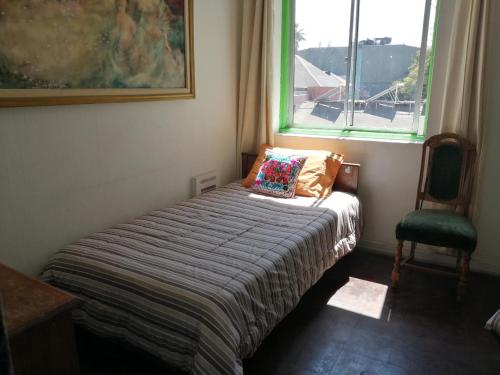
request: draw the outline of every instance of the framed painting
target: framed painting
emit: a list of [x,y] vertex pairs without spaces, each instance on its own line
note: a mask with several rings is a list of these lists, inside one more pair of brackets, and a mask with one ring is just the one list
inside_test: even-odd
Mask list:
[[193,16],[193,0],[0,0],[0,107],[102,103],[190,98],[194,98]]

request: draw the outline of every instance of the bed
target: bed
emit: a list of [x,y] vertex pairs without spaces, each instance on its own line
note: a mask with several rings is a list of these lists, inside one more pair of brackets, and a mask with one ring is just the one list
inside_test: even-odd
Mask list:
[[[191,374],[243,374],[242,359],[252,355],[266,336],[297,304],[304,293],[321,278],[324,272],[355,247],[361,232],[361,206],[355,194],[335,190],[328,198],[298,197],[294,199],[275,198],[254,193],[235,182],[169,208],[156,211],[132,221],[89,236],[64,248],[51,259],[43,273],[43,279],[80,297],[84,303],[74,314],[75,322],[97,334],[122,340],[153,354],[174,366]],[[347,181],[353,177],[346,174]]]

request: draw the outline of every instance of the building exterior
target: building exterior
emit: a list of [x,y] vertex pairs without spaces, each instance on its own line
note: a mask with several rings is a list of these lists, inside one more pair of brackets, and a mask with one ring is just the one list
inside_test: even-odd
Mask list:
[[[357,52],[358,63],[356,67],[356,95],[357,99],[365,99],[391,87],[395,81],[403,79],[408,73],[409,68],[415,60],[420,48],[404,45],[380,44],[373,44],[359,43]],[[347,47],[328,47],[324,48],[311,48],[304,50],[298,52],[298,55],[306,60],[319,69],[326,72],[330,72],[337,76],[345,77],[347,68],[346,63]]]
[[304,101],[314,101],[319,97],[330,91],[329,97],[333,100],[343,100],[346,82],[345,79],[332,73],[325,72],[298,55],[295,55],[294,97],[294,103],[296,107],[301,105]]

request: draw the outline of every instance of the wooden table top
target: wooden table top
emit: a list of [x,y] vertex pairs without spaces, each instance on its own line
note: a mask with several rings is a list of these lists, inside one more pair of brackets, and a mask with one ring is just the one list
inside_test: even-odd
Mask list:
[[25,275],[6,266],[0,264],[0,296],[3,306],[6,329],[9,337],[12,337],[23,332],[31,327],[49,319],[54,316],[60,313],[76,307],[80,302],[77,298],[48,284]]

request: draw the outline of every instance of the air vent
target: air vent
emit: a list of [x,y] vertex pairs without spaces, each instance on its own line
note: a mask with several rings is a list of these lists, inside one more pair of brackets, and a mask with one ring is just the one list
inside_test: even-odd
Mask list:
[[218,176],[216,171],[212,171],[196,176],[192,178],[192,196],[197,196],[210,191],[216,189],[218,185]]

